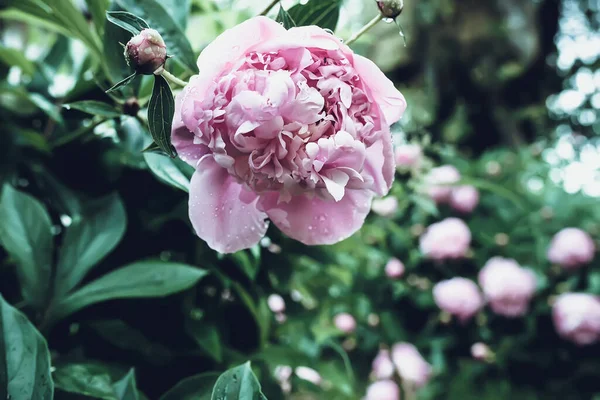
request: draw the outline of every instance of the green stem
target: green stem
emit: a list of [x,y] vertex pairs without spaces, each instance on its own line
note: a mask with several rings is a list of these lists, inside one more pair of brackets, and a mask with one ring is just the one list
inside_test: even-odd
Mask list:
[[165,78],[172,83],[182,87],[185,87],[188,83],[176,77],[165,69],[164,69],[157,75],[161,75]]
[[91,132],[98,126],[107,121],[109,119],[101,119],[93,122],[91,125],[82,127],[79,129],[71,133],[60,137],[50,146],[54,149],[60,147],[74,140]]
[[279,3],[280,0],[273,0],[259,15],[263,16],[267,15],[272,8],[278,3]]
[[380,22],[383,18],[384,17],[380,14],[375,17],[347,40],[346,39],[345,44],[349,46],[350,45],[358,39],[358,38],[371,29]]

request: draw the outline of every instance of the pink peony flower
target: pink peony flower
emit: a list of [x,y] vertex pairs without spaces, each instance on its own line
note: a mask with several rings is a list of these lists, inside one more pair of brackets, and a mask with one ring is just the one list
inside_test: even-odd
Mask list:
[[471,354],[473,358],[480,361],[484,361],[488,359],[489,358],[491,354],[491,350],[490,349],[486,344],[481,342],[477,342],[472,345],[470,351],[471,349]]
[[467,225],[461,220],[457,218],[447,218],[439,222],[430,225],[420,238],[420,248],[422,253],[427,257],[434,260],[455,259],[464,257],[469,249],[471,238],[471,233]]
[[356,328],[356,322],[355,318],[351,315],[347,313],[339,313],[334,318],[334,324],[336,328],[345,333],[349,333],[353,332]]
[[391,217],[395,215],[398,208],[398,201],[394,196],[390,196],[385,198],[373,200],[371,208],[373,212],[381,216],[386,217]]
[[405,267],[403,263],[399,259],[395,258],[391,258],[385,265],[385,272],[386,276],[392,279],[399,279],[404,275],[405,271]]
[[167,57],[166,46],[160,34],[155,29],[144,29],[130,40],[125,47],[125,57],[127,62],[137,73],[151,75],[165,64]]
[[573,342],[579,345],[588,345],[600,341],[600,299],[596,296],[588,294],[578,293],[566,293],[559,296],[554,304],[552,313],[554,323],[556,330],[560,336]]
[[483,298],[476,284],[472,281],[468,279],[460,277],[456,277],[448,280],[442,281],[436,284],[433,289],[433,294],[435,302],[439,308],[453,315],[457,316],[461,322],[465,322],[474,316],[482,307],[484,303]]
[[536,278],[532,271],[521,267],[515,260],[498,257],[492,257],[484,266],[479,274],[478,280],[486,299],[495,313],[508,317],[515,317],[524,315],[528,310],[530,301],[536,290]]
[[381,349],[375,358],[372,363],[372,368],[374,375],[376,379],[388,379],[392,377],[395,369],[394,365],[391,359],[389,350]]
[[473,211],[479,202],[479,194],[478,190],[474,187],[469,185],[464,185],[453,188],[450,197],[450,206],[456,210],[463,213],[469,213]]
[[447,202],[450,198],[453,187],[452,185],[460,181],[461,177],[460,173],[454,166],[448,165],[437,167],[432,169],[425,178],[425,182],[428,194],[435,202],[439,204]]
[[570,270],[575,269],[593,260],[595,252],[595,244],[591,237],[585,232],[577,228],[564,228],[554,236],[550,244],[547,254],[548,260],[553,263],[558,264],[565,268]]
[[394,381],[390,380],[382,380],[372,383],[367,389],[366,398],[365,396],[364,400],[400,400],[400,390],[398,386]]
[[225,32],[203,50],[198,60],[200,71],[177,97],[171,141],[181,157],[197,169],[191,180],[189,208],[190,218],[196,232],[212,249],[227,253],[254,246],[267,231],[267,217],[288,236],[309,245],[336,243],[350,236],[362,226],[374,195],[386,195],[392,183],[395,169],[389,126],[401,118],[406,106],[404,98],[373,62],[356,54],[332,34],[314,25],[287,29],[267,17],[255,17]]
[[286,307],[285,301],[280,295],[276,294],[272,294],[268,297],[267,302],[268,306],[271,311],[275,313],[281,313],[285,311]]
[[431,366],[425,360],[418,351],[414,345],[407,343],[397,343],[392,348],[392,358],[393,362],[396,367],[401,378],[410,382],[418,387],[424,386],[429,380],[431,376],[432,370]]
[[416,167],[420,164],[422,156],[422,150],[420,146],[415,144],[403,144],[395,147],[395,160],[398,168],[403,169],[411,168]]

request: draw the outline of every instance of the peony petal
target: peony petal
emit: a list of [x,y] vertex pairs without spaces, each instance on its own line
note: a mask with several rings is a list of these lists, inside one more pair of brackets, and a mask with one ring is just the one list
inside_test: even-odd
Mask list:
[[364,81],[366,86],[369,90],[374,101],[378,104],[382,111],[388,126],[398,121],[403,115],[407,105],[404,97],[395,87],[392,81],[386,77],[384,73],[370,60],[359,55],[354,55],[354,66],[360,76]]
[[378,195],[383,196],[389,192],[393,182],[395,174],[395,163],[393,155],[393,148],[389,132],[384,131],[380,139],[371,145],[366,151],[366,155],[365,165],[363,173],[373,178],[373,189]]
[[203,50],[198,58],[197,63],[200,71],[199,75],[203,80],[206,79],[211,81],[223,71],[229,69],[228,63],[232,65],[246,53],[249,48],[260,43],[271,40],[286,33],[286,29],[270,18],[260,16],[248,20],[232,28],[227,30],[220,35]]
[[191,181],[189,207],[190,220],[198,236],[205,241],[213,249],[222,253],[232,253],[252,246],[259,242],[266,232],[268,224],[265,220],[267,216],[256,208],[258,197],[254,194],[244,189],[227,171],[217,164],[211,156],[207,155],[200,160]]
[[373,193],[369,190],[360,190],[348,189],[341,200],[337,202],[324,200],[316,196],[310,198],[305,195],[295,196],[287,203],[273,204],[277,202],[271,201],[270,207],[265,204],[268,216],[277,227],[290,237],[303,243],[309,245],[334,244],[349,237],[361,228],[369,211]]
[[208,149],[205,145],[194,144],[194,139],[195,135],[186,127],[181,117],[181,111],[183,99],[185,95],[183,91],[177,94],[175,101],[175,110],[172,124],[171,141],[177,152],[179,157],[184,161],[195,167],[201,157],[208,153]]

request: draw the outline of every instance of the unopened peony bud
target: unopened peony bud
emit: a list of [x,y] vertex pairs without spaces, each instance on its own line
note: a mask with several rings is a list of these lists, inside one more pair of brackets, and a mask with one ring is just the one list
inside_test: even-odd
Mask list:
[[165,64],[167,57],[166,46],[163,39],[157,31],[153,29],[144,29],[137,35],[132,38],[127,44],[125,48],[125,57],[128,63],[138,74],[151,75]]
[[588,345],[600,341],[600,301],[598,297],[593,295],[580,293],[566,293],[559,296],[553,306],[552,314],[554,323],[556,330],[560,336],[579,345]]
[[304,366],[300,366],[295,369],[295,373],[299,378],[310,382],[318,386],[322,384],[323,381],[321,375],[315,370],[311,368]]
[[373,374],[376,379],[388,379],[392,377],[395,369],[394,365],[390,356],[389,350],[381,349],[373,361],[372,366]]
[[472,281],[465,278],[457,277],[448,280],[442,281],[436,284],[433,289],[433,294],[435,302],[440,309],[454,315],[462,322],[466,322],[471,318],[480,310],[484,303],[483,298],[476,284]]
[[398,208],[398,200],[392,196],[387,197],[373,200],[371,210],[377,214],[384,217],[391,217],[395,215]]
[[550,244],[547,255],[549,261],[562,266],[563,268],[572,270],[590,262],[594,258],[595,248],[594,240],[585,232],[577,228],[565,228],[558,232],[553,238]]
[[281,313],[285,311],[286,307],[284,299],[279,295],[277,294],[272,294],[268,297],[267,302],[268,306],[271,311],[275,313]]
[[395,147],[395,159],[397,167],[399,170],[406,169],[416,167],[421,163],[422,155],[422,150],[420,146],[415,144],[405,144]]
[[469,185],[462,185],[464,186],[459,186],[453,189],[450,196],[450,206],[456,210],[463,213],[468,213],[472,212],[479,202],[479,194],[478,190],[474,187]]
[[356,328],[356,321],[353,316],[347,313],[339,313],[334,318],[334,323],[335,327],[345,333],[349,333],[353,332]]
[[399,279],[404,275],[405,271],[405,267],[403,263],[399,259],[395,258],[391,258],[385,265],[385,275],[391,279]]
[[425,232],[420,238],[420,248],[423,254],[427,257],[434,260],[455,259],[464,257],[469,249],[471,238],[471,233],[467,225],[461,220],[457,218],[447,218],[442,221],[430,225]]
[[376,0],[377,5],[383,17],[391,19],[395,19],[401,14],[403,10],[404,4],[403,0]]
[[439,204],[447,202],[450,198],[453,187],[452,185],[458,182],[461,178],[460,172],[453,166],[449,165],[445,165],[432,169],[425,178],[425,182],[427,193],[435,202]]
[[422,387],[429,381],[432,371],[431,365],[425,361],[414,345],[407,343],[396,343],[392,349],[392,358],[393,362],[396,367],[401,378],[410,382],[417,387]]
[[515,260],[498,257],[492,257],[484,266],[479,274],[478,280],[486,299],[488,300],[493,311],[498,314],[508,317],[516,317],[524,315],[528,310],[530,301],[536,290],[537,283],[536,278],[532,271],[521,267]]
[[372,383],[367,389],[366,396],[364,400],[400,400],[400,390],[398,386],[394,381],[390,380],[382,380]]
[[471,354],[474,359],[480,361],[488,361],[492,355],[492,353],[490,349],[486,344],[479,342],[472,345],[470,351],[471,349]]

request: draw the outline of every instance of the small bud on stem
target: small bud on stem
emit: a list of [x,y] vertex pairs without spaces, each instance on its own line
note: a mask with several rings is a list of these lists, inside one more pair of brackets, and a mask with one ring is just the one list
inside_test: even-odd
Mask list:
[[128,63],[138,74],[151,75],[156,71],[162,68],[166,62],[167,56],[166,46],[163,39],[157,31],[153,29],[144,29],[130,40],[125,47],[125,57]]

